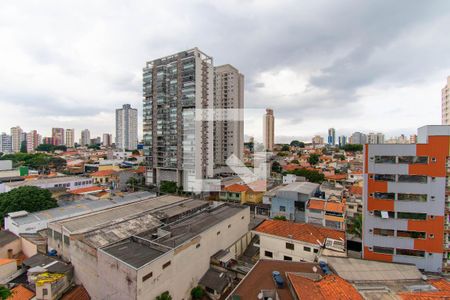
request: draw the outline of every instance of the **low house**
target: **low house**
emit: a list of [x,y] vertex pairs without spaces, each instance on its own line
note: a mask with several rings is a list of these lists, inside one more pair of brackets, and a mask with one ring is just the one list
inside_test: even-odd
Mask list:
[[210,268],[200,280],[199,284],[206,292],[210,298],[216,300],[220,299],[223,294],[230,288],[232,282],[232,278],[225,272],[220,271],[213,268]]
[[313,262],[318,261],[319,256],[323,254],[345,256],[345,232],[322,227],[305,223],[295,223],[286,221],[270,220],[266,220],[253,230],[253,233],[259,235],[260,241],[260,258],[291,261],[302,261]]
[[90,174],[90,176],[93,180],[95,184],[107,185],[111,185],[113,182],[117,182],[117,171],[116,171],[112,169],[109,169],[105,170],[100,170],[96,172]]
[[273,218],[278,216],[280,217],[284,217],[288,220],[299,222],[305,222],[305,214],[306,204],[308,200],[318,192],[319,188],[319,184],[307,182],[295,182],[282,187],[276,191],[276,196],[272,198],[272,203],[270,216]]
[[248,185],[236,183],[228,186],[224,187],[223,191],[220,192],[219,197],[221,201],[229,202],[233,202],[243,204],[245,203],[250,204],[257,204],[261,203],[264,195],[266,186],[264,181],[257,181],[248,184]]
[[346,221],[345,204],[345,200],[342,202],[338,200],[337,201],[333,201],[330,199],[327,200],[318,198],[311,198],[308,202],[306,210],[305,218],[306,223],[310,223],[334,229],[341,230],[345,230]]

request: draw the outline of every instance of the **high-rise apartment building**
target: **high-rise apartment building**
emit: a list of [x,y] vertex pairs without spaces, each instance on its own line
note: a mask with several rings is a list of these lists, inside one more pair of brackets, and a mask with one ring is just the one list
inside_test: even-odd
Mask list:
[[21,126],[11,127],[11,136],[12,152],[17,153],[15,152],[20,152],[21,146],[21,144],[23,140],[23,134],[22,136],[23,130],[19,127]]
[[264,115],[263,130],[263,138],[264,146],[266,150],[273,151],[274,145],[274,117],[273,110],[268,108],[266,110],[266,114]]
[[53,145],[57,145],[56,146],[60,145],[64,145],[65,141],[64,134],[64,129],[62,128],[52,128],[52,139]]
[[359,132],[354,132],[351,137],[349,143],[352,144],[366,144],[367,142],[367,138],[366,134]]
[[327,141],[329,145],[335,145],[336,143],[336,136],[335,129],[333,128],[329,128],[328,131],[328,139]]
[[226,160],[233,154],[240,159],[243,159],[244,133],[243,111],[241,111],[244,107],[244,76],[233,66],[227,64],[214,68],[214,79],[215,77],[214,87],[215,91],[214,96],[214,107],[217,109],[230,110],[234,111],[233,115],[237,116],[241,116],[240,120],[227,120],[214,122],[214,163],[217,167],[226,165]]
[[11,135],[9,135],[5,133],[1,133],[0,136],[0,151],[1,153],[5,153],[7,154],[12,152],[12,142]]
[[416,144],[417,142],[417,135],[415,134],[411,135],[410,136],[410,144]]
[[317,135],[313,137],[312,140],[313,145],[323,145],[324,143],[324,138],[318,135]]
[[347,137],[343,135],[341,136],[339,136],[338,141],[339,147],[342,147],[346,145],[347,143]]
[[367,143],[372,144],[384,144],[384,134],[380,133],[369,133],[367,137]]
[[450,221],[449,211],[450,195],[448,166],[450,166],[450,126],[425,126],[418,129],[418,137],[417,144],[369,144],[364,146],[364,183],[363,196],[364,200],[363,233],[363,259],[414,264],[420,269],[432,272],[450,271],[450,239],[449,235]]
[[89,145],[91,144],[90,137],[90,131],[88,129],[84,129],[81,133],[80,143],[82,147],[83,146]]
[[75,145],[75,130],[73,129],[66,129],[65,132],[65,145],[69,148],[73,148]]
[[41,141],[41,137],[40,136],[35,129],[26,134],[26,148],[28,153],[32,152],[37,148]]
[[442,112],[442,124],[445,125],[450,125],[450,76],[448,76],[447,79],[447,83],[442,90],[442,100],[441,104]]
[[112,134],[105,133],[103,134],[102,145],[106,147],[111,147],[112,143]]
[[212,109],[214,105],[214,77],[213,58],[195,48],[148,62],[143,70],[143,89],[144,93],[143,116],[144,150],[148,167],[147,178],[147,184],[158,184],[162,181],[170,181],[175,182],[186,189],[198,179],[213,177],[213,158],[214,154],[213,143],[213,121],[196,120],[196,109]]
[[116,109],[116,147],[123,150],[133,150],[137,148],[138,139],[138,135],[137,116],[137,109],[131,108],[131,105],[125,103],[120,109]]

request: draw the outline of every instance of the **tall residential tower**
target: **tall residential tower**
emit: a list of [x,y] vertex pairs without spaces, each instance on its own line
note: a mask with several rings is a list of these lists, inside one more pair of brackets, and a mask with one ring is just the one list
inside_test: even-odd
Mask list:
[[138,132],[137,119],[137,109],[132,108],[130,104],[124,104],[122,108],[116,110],[116,148],[124,150],[135,150],[137,147],[138,141],[138,137],[137,130]]
[[272,151],[274,146],[274,117],[273,110],[268,108],[266,110],[266,114],[264,115],[263,132],[263,136],[264,148],[267,150]]
[[447,79],[447,83],[442,90],[442,125],[450,125],[450,76],[448,76]]
[[65,145],[69,148],[73,148],[75,143],[75,130],[73,129],[66,129],[65,134]]

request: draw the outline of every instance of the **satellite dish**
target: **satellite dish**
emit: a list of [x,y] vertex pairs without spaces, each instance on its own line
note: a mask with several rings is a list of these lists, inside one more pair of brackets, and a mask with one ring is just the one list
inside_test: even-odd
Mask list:
[[259,299],[263,299],[263,294],[264,293],[260,292],[257,297]]

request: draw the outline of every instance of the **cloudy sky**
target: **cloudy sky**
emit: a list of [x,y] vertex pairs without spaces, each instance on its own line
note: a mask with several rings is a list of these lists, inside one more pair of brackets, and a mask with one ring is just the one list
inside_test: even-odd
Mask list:
[[[440,123],[440,93],[450,72],[450,1],[379,0],[367,1],[355,0],[325,1],[275,0],[205,1],[199,0],[155,1],[76,0],[72,1],[48,0],[25,1],[3,0],[0,5],[0,131],[8,131],[11,126],[19,125],[25,130],[37,129],[44,135],[49,135],[51,127],[76,128],[78,137],[81,129],[88,128],[96,135],[114,131],[114,109],[127,102],[142,111],[142,69],[146,61],[197,46],[213,57],[215,65],[231,63],[246,76],[245,103],[246,108],[274,108],[277,140],[281,143],[294,137],[307,140],[314,134],[325,135],[328,127],[335,127],[338,135],[359,131],[382,131],[388,136],[415,133],[417,126]],[[257,135],[253,126],[246,126],[246,135]]]

